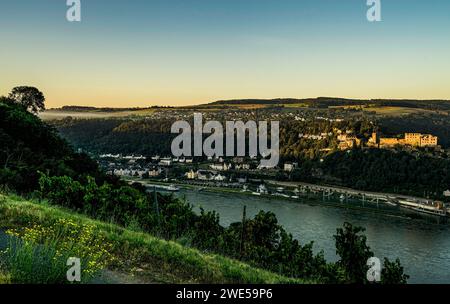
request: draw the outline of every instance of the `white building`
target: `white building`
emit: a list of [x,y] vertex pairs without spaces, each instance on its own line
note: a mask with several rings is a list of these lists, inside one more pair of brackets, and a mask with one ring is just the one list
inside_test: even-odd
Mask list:
[[186,173],[187,180],[188,179],[192,180],[198,178],[198,176],[197,172],[195,172],[192,170],[190,170],[190,171]]
[[235,167],[236,170],[250,170],[250,164],[236,164]]
[[221,164],[214,164],[210,165],[210,167],[212,170],[223,171],[227,171],[231,169],[231,164],[228,165],[225,163]]
[[225,181],[226,179],[226,177],[220,174],[218,174],[214,176],[214,180],[217,181]]
[[171,166],[172,164],[172,160],[170,159],[161,159],[159,163],[160,166]]
[[149,169],[148,173],[150,177],[156,177],[160,175],[162,171],[160,168],[154,168],[150,170]]
[[197,179],[202,180],[209,180],[210,178],[210,173],[208,171],[202,170],[198,170],[196,174],[197,174]]
[[296,163],[285,163],[284,166],[284,171],[289,172],[291,172],[298,167],[298,164]]
[[127,176],[131,175],[131,170],[125,169],[115,169],[113,173],[115,174],[113,175],[122,176]]

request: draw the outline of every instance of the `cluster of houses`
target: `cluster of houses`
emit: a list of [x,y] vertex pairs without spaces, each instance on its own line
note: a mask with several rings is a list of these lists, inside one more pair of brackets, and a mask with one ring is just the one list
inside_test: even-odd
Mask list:
[[318,140],[322,140],[327,138],[333,136],[333,133],[331,132],[327,133],[322,133],[318,135],[312,134],[308,134],[300,133],[299,135],[299,139],[303,139]]
[[349,130],[345,131],[336,128],[331,132],[325,132],[318,134],[309,134],[299,133],[299,139],[303,139],[314,140],[318,141],[333,137],[336,133],[338,142],[338,148],[341,150],[346,150],[361,146],[361,140],[353,132]]
[[158,162],[147,164],[147,157],[140,155],[129,155],[125,156],[118,154],[104,154],[99,156],[100,160],[100,165],[105,168],[107,173],[112,175],[121,176],[146,178],[153,177],[159,177],[164,171],[163,167],[167,165],[171,166],[173,159],[159,159],[158,157]]
[[138,177],[142,178],[149,177],[159,177],[162,173],[163,172],[161,168],[157,167],[152,167],[154,168],[123,168],[113,169],[107,173],[109,173],[118,176],[123,176]]
[[231,160],[227,161],[222,157],[208,158],[210,164],[208,170],[200,170],[196,171],[190,170],[194,161],[192,158],[175,158],[154,156],[149,159],[141,155],[135,156],[127,156],[108,154],[99,155],[100,159],[100,163],[106,170],[109,174],[119,176],[126,177],[157,178],[163,176],[167,177],[169,170],[175,165],[185,164],[190,171],[185,174],[185,178],[192,180],[224,181],[227,179],[225,175],[218,172],[224,172],[232,170],[251,170],[253,162],[248,162],[242,157],[236,157]]
[[318,116],[314,118],[317,120],[322,120],[332,122],[342,122],[345,120],[341,118],[333,118]]
[[145,160],[146,158],[145,156],[139,155],[129,155],[123,156],[120,154],[103,154],[98,157],[101,159],[111,159],[131,161],[131,162],[141,160]]
[[175,163],[182,163],[191,164],[193,163],[193,159],[191,158],[183,158],[185,157],[180,158],[176,157],[177,158],[166,157],[162,158],[159,156],[154,156],[151,158],[152,162],[156,163],[160,166],[167,167],[171,166]]
[[227,180],[227,177],[224,175],[215,171],[207,170],[201,170],[193,171],[195,170],[191,170],[185,174],[186,178],[189,180],[211,181],[217,181],[222,182]]
[[210,169],[217,171],[228,171],[233,169],[236,170],[249,170],[251,169],[251,165],[249,163],[235,164],[237,163],[231,164],[233,163],[228,163],[222,162],[224,163],[218,163],[209,165]]

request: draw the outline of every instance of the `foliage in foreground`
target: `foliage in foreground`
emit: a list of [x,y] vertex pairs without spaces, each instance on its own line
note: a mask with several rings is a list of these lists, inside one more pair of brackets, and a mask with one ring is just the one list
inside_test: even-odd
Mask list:
[[72,257],[80,258],[82,267],[81,276],[85,282],[90,280],[101,270],[109,265],[113,259],[110,253],[112,246],[92,225],[81,225],[71,220],[59,219],[49,226],[38,225],[17,229],[6,230],[6,234],[10,236],[8,247],[0,256],[9,275],[10,282],[15,283],[38,284],[62,284],[67,283],[67,260]]
[[[313,251],[313,243],[302,245],[278,223],[275,213],[261,211],[252,219],[245,219],[226,228],[220,225],[218,213],[202,211],[199,216],[194,213],[190,205],[180,200],[158,194],[146,195],[136,189],[129,187],[114,189],[108,184],[99,186],[90,177],[84,185],[67,177],[49,177],[41,174],[40,182],[42,196],[50,198],[50,201],[103,220],[117,222],[122,225],[137,227],[170,240],[184,239],[187,244],[205,251],[218,253],[285,276],[320,281],[326,283],[367,283],[367,260],[374,255],[366,243],[366,237],[360,234],[365,231],[346,222],[343,229],[338,229],[335,237],[337,254],[342,258],[336,263],[328,263],[321,252],[315,255]],[[385,267],[385,276],[400,279],[397,281],[391,279],[391,283],[403,283],[407,280],[401,267]],[[393,266],[388,260],[386,266]]]
[[[218,255],[203,253],[195,249],[185,247],[175,242],[162,240],[145,233],[132,231],[113,224],[93,220],[81,215],[57,207],[27,202],[22,199],[7,198],[0,195],[0,227],[27,227],[35,223],[43,227],[51,226],[62,218],[69,220],[80,226],[92,226],[104,237],[106,242],[112,244],[111,252],[114,257],[112,267],[123,268],[127,270],[139,267],[152,275],[157,273],[158,277],[151,277],[151,281],[177,283],[251,283],[255,284],[288,283],[298,284],[308,282],[312,283],[316,282],[289,278],[263,270],[251,267],[247,264]],[[162,272],[166,276],[163,278],[159,277]]]
[[2,269],[0,269],[0,285],[3,284],[10,284],[11,282],[10,275],[5,273],[4,273]]
[[[344,275],[343,280],[349,283],[357,283],[362,284],[367,283],[367,273],[369,269],[367,262],[369,258],[374,257],[374,254],[368,245],[366,236],[361,234],[366,230],[360,227],[355,227],[348,223],[344,223],[343,228],[338,228],[337,233],[334,237],[336,242],[336,252],[340,259],[337,263],[339,267],[345,270],[343,273]],[[408,275],[404,274],[404,270],[400,263],[399,258],[394,262],[389,261],[389,259],[385,257],[383,267],[381,273],[381,284],[406,284],[409,277]]]

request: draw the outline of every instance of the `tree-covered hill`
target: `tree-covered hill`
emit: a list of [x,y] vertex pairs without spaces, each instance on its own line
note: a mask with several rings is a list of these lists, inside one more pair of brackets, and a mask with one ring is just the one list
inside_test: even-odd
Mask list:
[[44,123],[35,115],[27,111],[27,109],[7,98],[2,97],[0,101],[0,184],[22,193],[37,189],[38,185],[39,171],[52,175],[66,175],[78,179],[88,175],[101,179],[106,178],[98,168],[96,163],[84,154],[75,153],[70,145],[60,137],[54,128]]
[[175,135],[170,134],[171,121],[167,120],[139,119],[141,120],[123,119],[75,119],[67,118],[62,120],[52,122],[62,136],[77,147],[90,152],[100,154],[104,153],[123,154],[139,154],[147,156],[160,155],[171,155],[171,143]]

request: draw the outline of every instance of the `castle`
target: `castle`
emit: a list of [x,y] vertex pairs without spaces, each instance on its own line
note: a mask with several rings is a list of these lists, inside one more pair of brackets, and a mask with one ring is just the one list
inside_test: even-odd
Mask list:
[[436,147],[438,144],[438,137],[429,134],[413,133],[405,133],[404,138],[387,138],[379,137],[377,132],[374,132],[368,142],[368,146],[371,147],[385,148],[389,148],[400,145],[401,146],[424,147]]
[[354,135],[352,134],[342,134],[338,136],[338,142],[339,140],[338,148],[341,150],[346,150],[351,149],[355,147],[360,147],[361,145],[361,140]]

